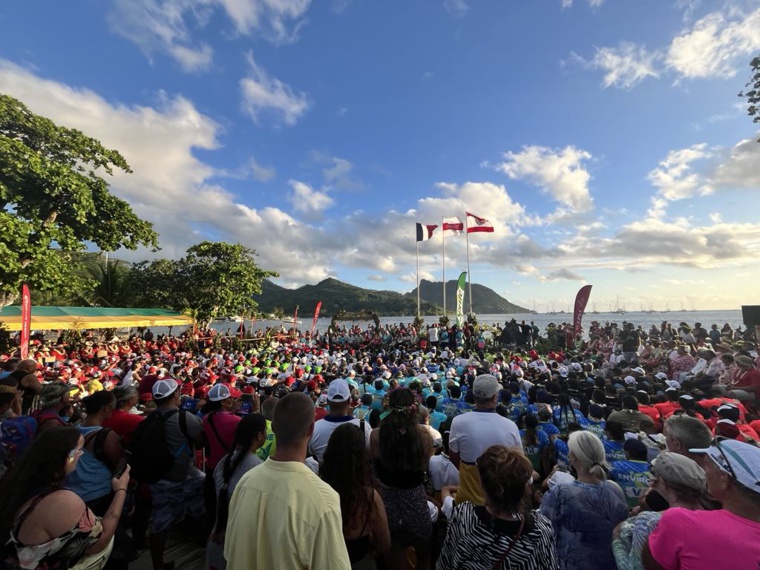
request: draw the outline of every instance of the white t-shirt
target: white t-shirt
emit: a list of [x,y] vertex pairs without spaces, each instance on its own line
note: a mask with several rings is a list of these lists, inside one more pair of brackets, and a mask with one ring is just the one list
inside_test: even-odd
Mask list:
[[[308,446],[309,452],[321,463],[331,435],[335,429],[347,422],[352,423],[359,427],[362,421],[352,416],[327,416],[314,424],[314,430]],[[364,425],[367,448],[369,448],[370,434],[372,429],[368,421],[365,421]]]
[[473,464],[487,448],[493,445],[503,445],[509,448],[523,449],[518,427],[513,421],[499,415],[493,411],[485,411],[473,410],[472,412],[456,416],[451,424],[449,446],[451,451],[457,453],[463,462]]
[[430,342],[438,342],[439,338],[439,332],[438,328],[434,327],[432,327],[427,331],[429,332],[429,336]]
[[436,491],[440,491],[445,486],[458,486],[460,482],[459,473],[457,469],[449,459],[449,458],[443,455],[435,455],[430,458],[429,465],[429,471],[433,488]]

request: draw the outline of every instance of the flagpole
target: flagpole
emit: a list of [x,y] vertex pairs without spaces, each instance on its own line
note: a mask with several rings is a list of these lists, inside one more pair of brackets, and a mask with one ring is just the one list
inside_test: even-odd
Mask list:
[[416,263],[417,297],[417,316],[420,316],[420,291],[419,286],[420,288],[419,277],[419,240],[416,243]]
[[470,264],[469,247],[469,216],[466,211],[465,222],[466,241],[467,261],[467,272],[468,284],[469,306],[469,313],[473,315],[472,301],[471,278]]
[[443,312],[445,318],[446,316],[446,291],[445,268],[445,231],[443,217],[442,218],[442,270],[443,288],[442,286],[443,294]]

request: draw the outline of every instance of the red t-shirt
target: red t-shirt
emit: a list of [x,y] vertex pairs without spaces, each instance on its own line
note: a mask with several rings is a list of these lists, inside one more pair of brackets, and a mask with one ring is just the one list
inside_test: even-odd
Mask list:
[[660,413],[661,417],[663,421],[668,418],[681,408],[680,404],[677,402],[666,402],[662,403],[658,403],[653,405]]
[[138,391],[140,395],[147,394],[152,394],[152,390],[153,386],[157,383],[159,379],[157,375],[153,374],[148,374],[141,379],[138,386]]
[[221,460],[231,449],[234,439],[236,428],[242,418],[226,411],[219,411],[207,415],[203,420],[203,427],[209,450],[209,454],[206,461],[208,469],[213,470]]
[[646,415],[652,419],[655,425],[655,427],[659,427],[661,425],[660,418],[660,413],[658,409],[652,406],[640,404],[638,408],[640,412]]
[[131,438],[137,426],[144,418],[144,416],[132,414],[116,408],[109,418],[103,419],[103,427],[109,428],[122,438],[125,448],[130,444]]
[[315,422],[321,419],[322,419],[328,415],[328,411],[326,408],[317,406],[315,409]]
[[744,372],[739,375],[738,380],[735,387],[740,389],[744,387],[760,387],[760,369],[752,368]]

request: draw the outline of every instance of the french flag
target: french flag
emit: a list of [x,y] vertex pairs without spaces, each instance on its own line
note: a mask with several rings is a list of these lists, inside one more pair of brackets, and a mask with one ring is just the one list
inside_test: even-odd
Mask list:
[[416,242],[431,240],[434,230],[439,226],[435,224],[429,225],[425,225],[420,223],[416,223]]

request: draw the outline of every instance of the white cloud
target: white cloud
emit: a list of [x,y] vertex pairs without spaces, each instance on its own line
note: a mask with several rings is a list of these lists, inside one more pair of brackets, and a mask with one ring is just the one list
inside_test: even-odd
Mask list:
[[698,195],[710,194],[712,187],[707,183],[702,175],[692,169],[692,163],[711,157],[712,155],[706,144],[702,143],[688,148],[669,152],[666,158],[660,162],[659,166],[648,174],[648,179],[658,190],[658,194],[664,199],[670,201],[683,199]]
[[698,78],[725,78],[732,77],[737,73],[736,62],[740,57],[754,52],[760,49],[760,8],[749,14],[745,14],[738,10],[711,13],[696,22],[693,27],[674,38],[667,52],[666,65],[680,77],[691,79]]
[[337,14],[343,13],[351,4],[353,0],[333,0],[332,10]]
[[265,167],[259,164],[253,156],[249,161],[248,167],[253,178],[255,180],[262,182],[266,182],[272,180],[276,175],[276,170],[272,167]]
[[325,192],[316,190],[304,182],[290,179],[289,184],[293,191],[288,197],[295,211],[306,216],[308,219],[321,219],[324,211],[332,206],[335,201]]
[[247,60],[250,68],[249,75],[240,81],[243,100],[243,108],[255,123],[260,123],[262,113],[271,112],[280,117],[284,123],[290,126],[294,125],[310,109],[310,101],[305,93],[295,93],[290,86],[278,79],[270,76],[266,70],[255,62],[251,51],[247,55]]
[[[590,7],[595,8],[599,7],[603,4],[605,0],[587,0]],[[572,7],[574,0],[562,0],[562,8],[565,9]]]
[[760,189],[760,144],[754,139],[745,139],[732,148],[727,158],[710,173],[711,184],[719,188],[728,188],[756,190]]
[[645,47],[628,42],[621,42],[618,47],[609,47],[597,48],[594,57],[588,61],[573,53],[573,57],[588,69],[596,69],[604,71],[603,88],[614,87],[630,89],[648,77],[659,77],[656,65],[661,56],[657,53],[647,51]]
[[552,149],[540,146],[525,146],[520,153],[506,152],[505,161],[497,165],[497,169],[513,179],[523,180],[538,187],[558,202],[577,212],[585,212],[593,209],[593,202],[588,185],[591,177],[586,167],[586,162],[592,159],[592,155],[586,151],[570,145],[562,149]]
[[312,0],[113,0],[113,7],[107,17],[111,31],[134,42],[149,58],[155,52],[165,53],[171,56],[187,71],[199,71],[209,67],[213,54],[210,47],[194,39],[193,32],[205,26],[216,11],[223,10],[233,25],[236,33],[240,35],[256,34],[275,44],[291,43],[297,40],[300,28],[305,24],[304,16]]
[[454,16],[459,17],[463,17],[469,10],[469,6],[466,0],[444,0],[443,4],[448,13]]
[[370,275],[366,278],[370,281],[377,282],[384,282],[387,280],[386,276],[382,275]]

